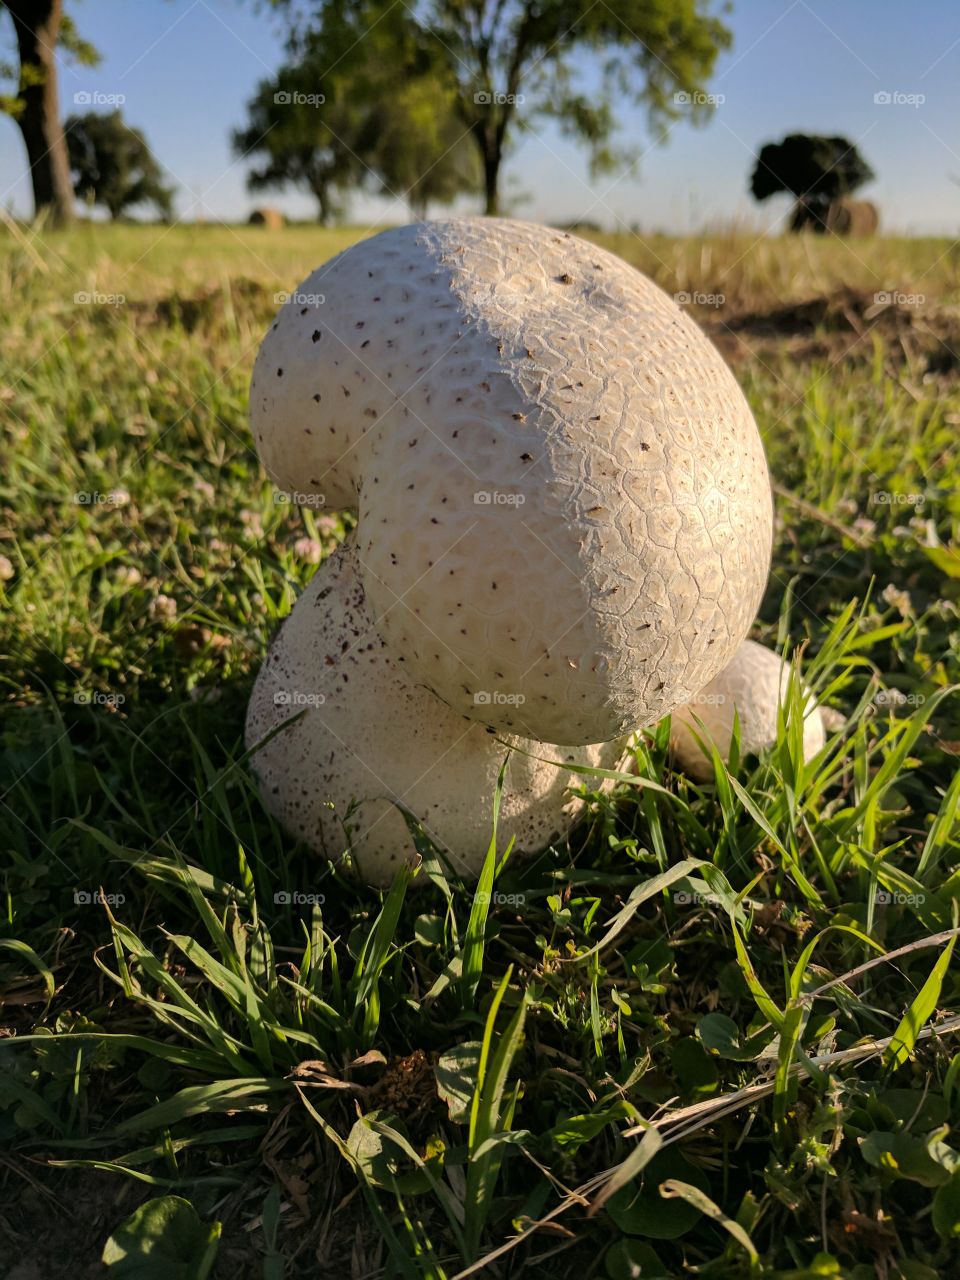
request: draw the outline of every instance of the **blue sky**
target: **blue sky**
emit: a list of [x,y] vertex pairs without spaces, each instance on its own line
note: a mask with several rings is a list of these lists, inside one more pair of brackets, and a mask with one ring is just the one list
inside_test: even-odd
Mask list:
[[[548,125],[525,136],[507,161],[505,191],[518,215],[552,222],[588,217],[606,226],[637,224],[644,230],[689,231],[710,223],[744,220],[755,226],[776,225],[787,209],[786,196],[757,207],[745,190],[757,146],[791,131],[843,133],[854,140],[879,176],[864,193],[877,201],[887,230],[954,234],[960,223],[960,7],[955,0],[927,0],[907,6],[900,0],[736,0],[726,19],[734,32],[733,48],[721,58],[709,89],[724,99],[705,128],[674,125],[664,146],[654,146],[642,112],[627,106],[621,111],[623,137],[645,151],[636,169],[591,181],[583,152]],[[98,68],[61,66],[61,98],[64,115],[74,109],[74,94],[124,95],[124,118],[142,129],[177,186],[177,214],[189,220],[199,211],[210,219],[241,220],[258,199],[245,190],[246,165],[231,155],[229,136],[255,86],[283,60],[283,31],[275,14],[253,0],[66,0],[82,32],[104,55]],[[0,115],[0,203],[18,214],[30,213],[31,201],[22,144],[15,124]],[[350,208],[352,222],[401,222],[408,216],[403,202],[357,196]],[[290,191],[265,197],[293,216],[312,217],[314,206],[310,197]],[[3,43],[9,44],[9,20],[2,18]],[[894,102],[877,103],[877,93],[892,95]]]

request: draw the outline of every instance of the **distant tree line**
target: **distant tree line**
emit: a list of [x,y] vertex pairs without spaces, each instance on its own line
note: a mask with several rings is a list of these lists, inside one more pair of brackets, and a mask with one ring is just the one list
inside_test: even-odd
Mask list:
[[[261,86],[249,106],[247,124],[233,135],[237,155],[256,155],[259,166],[249,176],[252,190],[296,184],[314,194],[322,222],[332,217],[346,192],[363,189],[402,195],[419,214],[432,202],[446,203],[463,193],[480,193],[486,214],[500,212],[502,163],[516,137],[538,120],[555,119],[564,134],[586,145],[594,175],[630,161],[632,153],[616,145],[616,101],[644,105],[654,129],[684,114],[700,122],[710,113],[713,101],[704,88],[719,52],[732,41],[728,28],[709,12],[707,0],[550,0],[430,0],[413,8],[390,0],[315,0],[306,22],[290,35],[288,64]],[[601,85],[586,94],[575,76],[574,55],[590,52],[601,71]]]
[[[231,141],[238,156],[251,157],[250,190],[296,186],[313,194],[321,222],[337,216],[353,190],[402,196],[417,215],[462,195],[479,195],[488,214],[500,211],[502,162],[519,135],[539,120],[553,119],[565,135],[586,145],[594,174],[631,161],[633,152],[617,144],[616,102],[643,105],[655,130],[683,114],[700,123],[713,108],[705,87],[720,51],[730,46],[731,32],[710,10],[711,0],[427,0],[414,7],[387,0],[317,0],[304,4],[273,0],[274,7],[289,18],[288,57],[278,73],[260,85]],[[0,0],[12,21],[16,60],[0,61],[0,76],[15,80],[15,93],[0,94],[0,107],[18,123],[26,147],[36,210],[61,223],[73,218],[75,195],[103,207],[115,218],[144,203],[170,217],[172,193],[142,134],[125,123],[119,113],[76,115],[60,122],[55,50],[89,66],[99,61],[96,51],[80,37],[61,0]],[[600,82],[587,93],[577,77],[581,54],[591,54]]]
[[[631,163],[632,151],[618,144],[616,102],[643,105],[654,130],[682,115],[702,122],[716,100],[704,91],[719,52],[730,45],[730,31],[710,10],[711,0],[425,0],[415,6],[384,0],[271,0],[290,20],[286,59],[276,73],[259,85],[231,142],[236,156],[249,161],[248,186],[252,191],[297,187],[313,195],[321,224],[343,215],[350,194],[359,191],[402,198],[417,217],[462,195],[479,196],[488,215],[500,212],[502,162],[519,136],[542,120],[553,120],[565,135],[586,146],[593,174]],[[10,114],[22,131],[37,210],[62,223],[73,217],[75,199],[103,207],[114,219],[137,207],[152,206],[163,220],[173,216],[173,191],[141,132],[124,122],[120,112],[73,114],[60,123],[55,50],[84,65],[97,65],[98,52],[80,37],[61,0],[0,0],[11,20],[15,61],[0,60],[0,77],[16,81],[16,93],[0,94],[0,109]],[[795,197],[790,229],[865,235],[877,229],[876,207],[851,196],[875,175],[854,144],[841,136],[793,134],[761,148],[750,180],[751,193],[760,202],[783,190]],[[585,52],[599,79],[587,94],[576,73]]]

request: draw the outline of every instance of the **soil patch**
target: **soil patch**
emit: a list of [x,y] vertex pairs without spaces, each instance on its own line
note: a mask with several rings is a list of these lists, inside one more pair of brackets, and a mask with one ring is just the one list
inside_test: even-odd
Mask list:
[[874,338],[882,341],[885,358],[901,373],[905,367],[915,376],[956,377],[960,368],[960,310],[935,305],[920,294],[894,293],[865,293],[846,288],[828,294],[765,309],[736,311],[726,308],[721,316],[712,310],[697,318],[726,359],[733,364],[752,359],[766,360],[785,355],[798,362],[854,360],[869,361],[874,358]]

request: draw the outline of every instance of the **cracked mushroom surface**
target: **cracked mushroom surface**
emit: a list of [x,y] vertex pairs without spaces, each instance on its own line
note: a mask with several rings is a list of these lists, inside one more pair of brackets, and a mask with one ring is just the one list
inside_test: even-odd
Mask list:
[[475,878],[481,869],[491,836],[493,799],[499,771],[511,744],[542,758],[511,752],[500,807],[501,830],[516,837],[517,852],[537,852],[572,826],[583,803],[566,792],[580,778],[548,762],[559,761],[611,768],[620,753],[617,744],[566,749],[507,737],[500,741],[493,733],[442,704],[428,691],[411,683],[377,631],[351,537],[321,566],[273,642],[255,685],[247,713],[246,742],[252,748],[285,722],[295,720],[252,755],[252,763],[266,807],[288,831],[336,863],[349,851],[355,867],[367,883],[387,885],[401,864],[419,860],[398,803],[413,813],[462,874]]
[[357,512],[356,557],[370,618],[410,684],[421,684],[458,716],[542,742],[580,745],[613,740],[688,701],[731,662],[756,613],[768,575],[772,522],[769,478],[759,436],[747,403],[722,358],[688,315],[641,273],[588,241],[531,223],[467,217],[392,229],[356,244],[313,273],[282,308],[258,355],[251,393],[251,421],[258,450],[272,478],[281,488]]
[[[736,709],[741,725],[741,754],[755,754],[777,743],[777,709],[789,686],[792,667],[776,653],[749,639],[740,646],[729,666],[704,687],[692,702],[676,709],[671,716],[670,744],[674,759],[682,770],[698,781],[711,781],[715,775],[712,762],[696,739],[704,737],[704,729],[725,762],[728,758]],[[803,748],[805,760],[810,760],[825,744],[824,721],[812,693],[807,691],[804,705]],[[704,723],[702,730],[695,717]]]

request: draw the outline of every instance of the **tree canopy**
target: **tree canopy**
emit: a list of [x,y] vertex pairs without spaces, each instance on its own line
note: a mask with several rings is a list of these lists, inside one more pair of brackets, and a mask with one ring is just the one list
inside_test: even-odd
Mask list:
[[237,155],[253,154],[263,160],[247,179],[252,191],[291,184],[306,188],[317,200],[321,223],[337,212],[350,188],[365,188],[407,198],[418,216],[431,201],[446,203],[462,191],[476,189],[477,173],[462,127],[458,127],[453,83],[431,57],[420,32],[402,5],[378,14],[375,22],[367,9],[352,7],[325,10],[322,23],[291,42],[291,60],[270,79],[262,82],[248,108],[248,123],[232,135]]
[[[599,4],[583,0],[426,0],[415,8],[400,7],[415,30],[411,44],[429,58],[436,74],[452,85],[457,118],[476,149],[482,167],[486,212],[497,213],[500,201],[500,170],[507,147],[518,127],[529,127],[536,117],[554,117],[566,133],[587,145],[595,172],[611,165],[616,157],[614,99],[626,99],[645,106],[655,127],[686,113],[698,121],[710,112],[713,100],[703,91],[719,51],[730,44],[730,32],[720,19],[709,13],[709,0],[606,0]],[[332,34],[350,27],[361,29],[363,39],[375,38],[394,8],[387,0],[316,0],[311,30],[314,44],[330,46]],[[582,51],[595,54],[601,73],[601,88],[586,90],[574,54]]]
[[120,110],[108,114],[90,113],[72,116],[64,123],[69,160],[76,196],[92,204],[104,206],[114,219],[136,205],[151,204],[165,221],[172,216],[172,189],[163,182],[163,170],[153,155],[142,133],[124,123]]
[[356,182],[359,166],[356,148],[364,146],[358,113],[350,101],[337,101],[328,80],[321,81],[307,64],[282,66],[274,79],[262,81],[248,107],[247,124],[233,132],[233,147],[239,157],[256,156],[260,163],[248,174],[247,185],[253,191],[292,185],[306,188],[317,200],[320,223],[328,223],[340,207],[339,196]]
[[830,137],[817,135],[795,134],[785,137],[781,143],[768,143],[760,150],[751,179],[751,191],[755,199],[762,201],[779,192],[786,191],[808,202],[825,204],[834,199],[851,194],[874,177],[874,173],[853,143],[841,136]]

